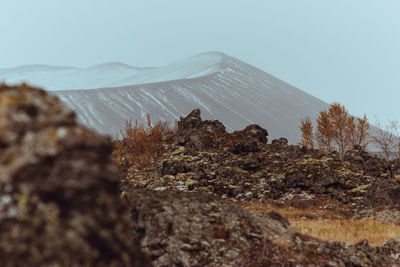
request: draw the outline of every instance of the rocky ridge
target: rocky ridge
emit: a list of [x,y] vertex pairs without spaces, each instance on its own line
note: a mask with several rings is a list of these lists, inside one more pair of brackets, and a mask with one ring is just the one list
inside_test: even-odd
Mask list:
[[195,110],[185,118],[180,119],[176,132],[166,135],[163,142],[165,149],[163,156],[155,166],[140,171],[133,165],[123,178],[123,189],[136,188],[143,188],[161,191],[174,189],[189,192],[199,192],[216,194],[222,198],[237,201],[291,198],[305,193],[311,198],[316,196],[328,198],[356,210],[365,210],[369,208],[387,208],[393,210],[400,210],[400,197],[399,162],[389,162],[370,154],[359,147],[347,152],[343,159],[336,153],[325,153],[296,145],[289,145],[285,138],[276,139],[267,144],[268,131],[256,125],[251,125],[240,131],[227,133],[223,124],[218,121],[202,121],[199,110]]

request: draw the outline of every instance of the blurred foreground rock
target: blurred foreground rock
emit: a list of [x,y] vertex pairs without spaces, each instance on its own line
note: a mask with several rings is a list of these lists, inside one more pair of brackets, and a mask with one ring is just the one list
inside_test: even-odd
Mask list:
[[130,239],[130,219],[125,207],[120,200],[119,195],[117,172],[109,160],[112,147],[110,140],[76,123],[75,114],[64,106],[57,97],[52,96],[42,90],[29,87],[25,85],[10,87],[0,84],[0,266],[149,266],[145,258]]

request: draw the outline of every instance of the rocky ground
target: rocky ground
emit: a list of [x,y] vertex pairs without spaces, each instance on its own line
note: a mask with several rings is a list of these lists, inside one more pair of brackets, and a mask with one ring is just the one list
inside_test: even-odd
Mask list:
[[[167,134],[163,140],[165,151],[163,155],[156,163],[144,168],[132,164],[122,176],[122,190],[129,195],[131,191],[137,189],[169,192],[178,191],[213,195],[220,199],[224,199],[234,205],[243,206],[239,204],[254,201],[280,206],[300,208],[314,207],[315,218],[324,219],[324,214],[335,214],[336,217],[358,219],[368,217],[386,222],[399,223],[400,207],[400,195],[399,162],[389,162],[370,154],[359,147],[347,152],[343,158],[336,153],[324,153],[317,150],[311,150],[295,145],[289,145],[284,137],[268,143],[268,131],[256,125],[251,125],[241,131],[227,133],[224,126],[218,121],[202,121],[199,110],[195,110],[190,114],[179,121],[175,132]],[[332,255],[343,255],[343,257],[332,261],[333,265],[360,266],[376,265],[376,262],[352,263],[345,260],[351,258],[348,254],[333,250],[324,255],[332,260]],[[282,251],[282,255],[287,255],[288,262],[296,262],[304,264],[322,264],[323,257],[319,254],[316,261],[290,257],[288,252]],[[146,248],[147,253],[155,257],[156,264],[172,261],[162,251],[158,256],[152,255],[151,248]],[[277,253],[277,261],[266,262],[262,264],[285,262]],[[242,244],[243,251],[238,254],[247,255]],[[354,247],[367,246],[365,242]],[[300,251],[291,246],[290,250]],[[394,258],[400,255],[393,252]],[[336,244],[336,248],[344,249]],[[169,250],[167,245],[163,251]],[[316,249],[320,244],[314,244]],[[237,265],[233,260],[232,266]],[[207,256],[212,263],[211,256]],[[200,266],[205,263],[200,261]]]
[[293,229],[288,221],[277,213],[273,212],[266,214],[254,214],[241,208],[229,204],[209,194],[168,191],[161,192],[144,190],[138,190],[129,192],[128,197],[131,204],[136,236],[140,243],[144,253],[149,256],[155,266],[398,266],[400,262],[395,260],[399,258],[400,239],[393,239],[388,241],[380,247],[372,247],[365,241],[352,245],[336,242],[325,242],[300,234]]
[[[246,129],[232,133],[227,133],[224,126],[218,121],[202,121],[199,110],[195,110],[189,115],[179,121],[176,133],[171,133],[164,138],[165,152],[157,164],[145,169],[139,169],[133,165],[123,176],[123,190],[134,188],[143,188],[161,191],[173,189],[188,192],[199,192],[215,194],[222,198],[236,201],[267,200],[305,200],[325,198],[331,202],[337,201],[336,208],[350,210],[352,215],[360,217],[375,214],[377,210],[386,212],[386,220],[397,221],[400,208],[400,163],[396,161],[389,162],[370,154],[359,147],[347,152],[343,159],[336,153],[325,153],[296,145],[289,145],[284,137],[267,143],[267,131],[256,125],[250,125]],[[394,215],[391,220],[389,214]]]
[[400,266],[400,239],[392,239],[375,248],[364,241],[354,245],[323,241],[299,233],[279,213],[256,214],[233,204],[252,200],[281,202],[299,205],[321,201],[331,203],[331,208],[350,216],[367,216],[377,209],[388,212],[388,218],[393,218],[390,212],[399,211],[399,186],[396,163],[380,160],[359,149],[349,152],[343,160],[336,154],[328,155],[295,146],[288,146],[285,139],[274,140],[271,145],[267,143],[267,131],[255,125],[231,134],[227,133],[224,126],[217,121],[202,121],[198,109],[180,120],[176,132],[165,135],[163,141],[165,150],[161,158],[147,167],[131,165],[122,173],[123,183],[119,184],[119,174],[111,162],[112,144],[110,140],[76,123],[75,115],[56,98],[41,90],[24,85],[13,87],[0,85],[0,266],[251,266]]

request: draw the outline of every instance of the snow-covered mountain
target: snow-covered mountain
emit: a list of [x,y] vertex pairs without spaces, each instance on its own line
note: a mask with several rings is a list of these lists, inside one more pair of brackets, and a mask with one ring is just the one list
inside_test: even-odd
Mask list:
[[129,66],[125,64],[114,62],[97,65],[88,68],[58,67],[42,65],[34,65],[24,66],[8,69],[0,69],[0,82],[4,81],[9,84],[17,84],[23,82],[27,82],[32,85],[44,88],[50,91],[85,89],[92,89],[110,87],[116,87],[173,80],[198,77],[213,73],[219,70],[218,64],[222,61],[223,55],[218,53],[206,53],[201,55],[192,57],[187,59],[164,67],[156,68],[141,68]]
[[[271,138],[287,137],[292,144],[300,140],[299,121],[306,116],[315,118],[321,110],[328,108],[328,104],[274,77],[263,71],[225,54],[214,52],[202,54],[161,68],[135,68],[118,63],[104,64],[85,69],[38,66],[30,66],[0,71],[0,81],[15,82],[25,81],[52,91],[57,95],[69,106],[77,112],[82,123],[101,132],[116,135],[124,127],[126,119],[144,121],[147,112],[154,121],[159,119],[173,122],[197,107],[201,109],[203,118],[208,119],[217,119],[223,122],[230,131],[244,128],[249,124],[256,123],[267,129]],[[67,88],[72,90],[61,90]]]

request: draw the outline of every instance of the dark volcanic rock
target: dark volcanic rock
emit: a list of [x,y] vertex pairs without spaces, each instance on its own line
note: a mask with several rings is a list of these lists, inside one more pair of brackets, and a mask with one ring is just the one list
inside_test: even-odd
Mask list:
[[216,120],[214,121],[203,121],[200,116],[200,110],[195,108],[188,116],[184,118],[181,117],[178,123],[177,132],[178,137],[177,139],[179,144],[184,146],[187,148],[188,152],[201,151],[213,148],[216,146],[214,138],[215,139],[216,135],[226,133],[225,126],[220,122]]
[[251,152],[259,152],[260,150],[258,146],[258,142],[250,140],[249,141],[245,140],[247,141],[236,141],[232,142],[228,149],[228,151],[234,154],[248,153]]
[[356,145],[353,149],[346,152],[344,158],[347,161],[351,162],[355,166],[356,166],[360,169],[362,169],[364,174],[366,175],[385,178],[392,176],[391,170],[392,166],[391,166],[390,162],[376,156],[377,155],[372,155],[366,151],[361,147]]
[[186,117],[185,118],[181,117],[179,122],[178,123],[178,132],[182,133],[186,131],[199,130],[210,133],[224,133],[226,132],[225,127],[222,123],[216,120],[214,121],[210,121],[208,120],[204,121],[200,118],[201,113],[200,109],[195,109]]
[[400,210],[400,180],[381,180],[379,181],[375,181],[367,188],[366,197],[363,203],[370,207],[379,206],[384,206],[395,207]]
[[50,95],[43,90],[32,88],[25,85],[10,87],[0,84],[0,266],[149,266],[140,251],[134,246],[130,236],[130,217],[119,197],[117,169],[109,161],[112,147],[110,140],[76,124],[74,113],[63,106],[58,98]]
[[254,154],[250,154],[245,156],[244,156],[235,161],[233,164],[243,170],[252,171],[256,171],[260,166],[260,159],[256,158],[258,157],[253,155]]
[[[181,118],[178,124],[178,130],[175,136],[176,142],[164,143],[165,152],[159,162],[153,169],[143,173],[133,172],[130,179],[125,183],[124,189],[135,188],[141,188],[162,190],[175,189],[186,191],[205,192],[236,200],[252,200],[279,199],[291,194],[305,193],[325,197],[340,202],[353,210],[360,208],[377,208],[383,205],[389,208],[400,209],[400,198],[397,191],[398,183],[395,178],[398,172],[398,162],[389,162],[374,156],[357,146],[347,152],[343,158],[337,153],[327,153],[294,145],[289,145],[286,138],[273,139],[272,144],[266,144],[268,131],[256,125],[250,125],[243,130],[230,133],[225,132],[224,127],[217,121],[201,121],[200,110],[195,110],[185,118]],[[214,125],[209,131],[205,130],[205,125]]]
[[289,145],[288,144],[288,140],[287,139],[282,137],[283,138],[275,139],[272,141],[272,145],[280,147]]
[[267,138],[268,134],[267,130],[263,128],[258,125],[254,124],[247,126],[244,130],[236,132],[236,133],[243,134],[245,138],[250,139],[255,139],[263,143],[267,143],[268,139]]
[[152,259],[154,266],[397,266],[393,255],[400,252],[397,242],[393,241],[380,248],[370,247],[365,241],[354,246],[336,242],[325,242],[299,234],[292,228],[287,220],[278,214],[273,212],[266,215],[253,214],[238,207],[232,206],[210,195],[172,191],[166,192],[160,192],[145,190],[136,190],[126,194],[132,206],[132,215],[135,225],[135,232],[145,254]]

